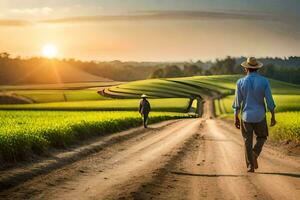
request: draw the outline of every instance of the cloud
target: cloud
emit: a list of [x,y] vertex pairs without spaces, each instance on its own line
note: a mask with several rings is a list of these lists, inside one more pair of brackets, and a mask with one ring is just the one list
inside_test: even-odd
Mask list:
[[16,20],[4,19],[0,19],[0,26],[28,26],[33,24],[32,22],[24,20]]
[[[48,19],[36,21],[12,20],[0,20],[0,25],[17,26],[35,24],[52,24],[75,23],[95,22],[118,21],[137,21],[170,20],[234,20],[244,20],[267,21],[276,21],[283,22],[286,24],[294,24],[299,21],[299,16],[283,16],[275,15],[268,13],[249,12],[229,11],[186,11],[183,10],[179,11],[156,11],[132,12],[127,14],[111,15],[80,16],[68,17],[52,19]],[[26,10],[21,11],[14,11],[17,12],[24,12],[33,13],[42,12],[46,13],[52,11],[45,9],[44,11]]]
[[63,18],[44,20],[40,22],[47,23],[67,23],[86,22],[90,22],[113,21],[134,21],[145,20],[143,21],[150,20],[202,20],[206,19],[223,20],[228,19],[251,20],[278,20],[278,17],[268,14],[256,13],[250,14],[252,13],[230,12],[217,12],[195,11],[149,11],[145,12],[136,12],[127,14],[119,15],[107,15],[85,16],[79,16]]
[[32,15],[49,15],[52,11],[53,13],[53,9],[48,7],[43,7],[41,8],[33,8],[17,9],[11,9],[10,12],[14,14],[18,14],[25,15],[23,14]]

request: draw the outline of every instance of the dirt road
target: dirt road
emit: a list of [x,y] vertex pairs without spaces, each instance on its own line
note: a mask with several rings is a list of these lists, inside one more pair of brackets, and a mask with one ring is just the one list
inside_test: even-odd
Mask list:
[[[186,119],[160,123],[152,126],[147,131],[140,129],[133,131],[114,135],[123,139],[116,139],[111,144],[99,149],[94,153],[78,160],[49,171],[1,192],[0,198],[7,199],[282,199],[300,199],[300,157],[293,157],[284,155],[272,148],[266,147],[259,160],[259,169],[256,173],[250,174],[246,172],[243,150],[243,142],[238,130],[234,129],[230,124],[221,120],[215,119],[210,116],[211,112],[205,112],[205,116],[201,119]],[[211,104],[206,102],[206,111],[210,110]],[[106,141],[105,137],[102,142]]]

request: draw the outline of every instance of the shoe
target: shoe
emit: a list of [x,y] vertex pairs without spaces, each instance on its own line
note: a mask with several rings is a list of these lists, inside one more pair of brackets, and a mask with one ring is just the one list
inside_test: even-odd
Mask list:
[[253,150],[253,159],[254,169],[258,169],[258,163],[257,158],[258,160],[258,156]]
[[252,167],[248,169],[247,172],[252,173],[256,172],[254,171],[256,170]]

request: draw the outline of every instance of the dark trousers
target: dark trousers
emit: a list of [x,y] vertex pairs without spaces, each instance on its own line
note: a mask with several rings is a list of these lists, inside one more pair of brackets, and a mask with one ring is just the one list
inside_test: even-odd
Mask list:
[[[259,156],[262,150],[264,144],[267,139],[268,133],[268,129],[266,119],[265,119],[260,122],[256,123],[252,123],[244,122],[242,119],[241,126],[241,131],[244,139],[245,147],[245,157],[247,168],[250,168],[254,167],[253,162],[253,152],[255,152],[255,154]],[[255,133],[256,137],[256,143],[253,148],[253,132]]]
[[150,112],[144,112],[146,113],[142,113],[143,119],[143,124],[146,129],[147,126],[148,119],[149,113]]

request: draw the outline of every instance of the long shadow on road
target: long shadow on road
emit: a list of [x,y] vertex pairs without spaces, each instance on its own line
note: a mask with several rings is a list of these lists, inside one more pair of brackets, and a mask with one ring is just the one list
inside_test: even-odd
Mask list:
[[[191,176],[208,177],[245,177],[249,175],[237,174],[212,174],[200,173],[202,174],[196,173],[197,174],[193,173],[185,172],[172,171],[171,173],[173,174],[185,176]],[[286,176],[296,178],[300,178],[300,174],[295,173],[281,172],[255,172],[255,174],[265,175],[269,175]]]
[[196,173],[180,172],[174,171],[170,173],[178,175],[191,176],[207,177],[244,177],[248,175],[236,174],[238,175],[232,174],[198,174],[200,173],[194,174]]
[[300,178],[300,174],[295,173],[281,172],[256,172],[256,174],[271,175],[272,175],[287,176],[296,178]]

